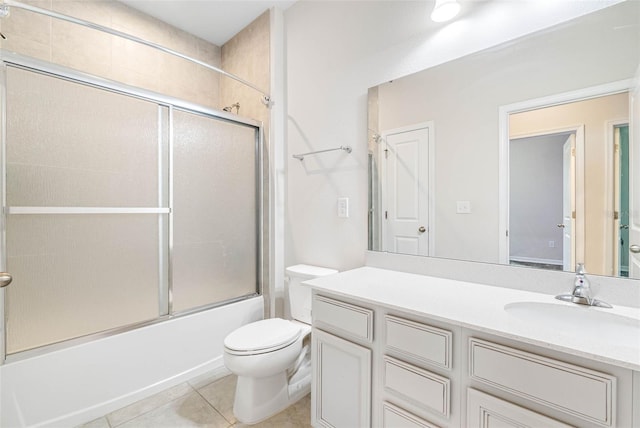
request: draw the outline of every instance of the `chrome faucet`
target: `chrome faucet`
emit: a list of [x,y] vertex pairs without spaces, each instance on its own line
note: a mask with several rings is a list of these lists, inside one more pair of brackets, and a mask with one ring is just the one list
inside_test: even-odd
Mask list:
[[591,295],[591,288],[589,279],[586,276],[586,271],[583,263],[578,263],[576,270],[576,275],[574,281],[574,286],[571,294],[564,294],[556,296],[556,299],[571,302],[578,304],[608,308],[612,308],[611,304],[592,298]]

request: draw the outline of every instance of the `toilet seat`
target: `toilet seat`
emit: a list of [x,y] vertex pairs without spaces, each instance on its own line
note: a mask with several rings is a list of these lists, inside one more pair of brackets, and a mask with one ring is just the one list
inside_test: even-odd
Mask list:
[[239,328],[227,336],[224,341],[224,345],[227,352],[234,355],[249,355],[266,353],[276,351],[292,344],[301,336],[301,327],[290,321],[278,318],[272,318],[251,323]]

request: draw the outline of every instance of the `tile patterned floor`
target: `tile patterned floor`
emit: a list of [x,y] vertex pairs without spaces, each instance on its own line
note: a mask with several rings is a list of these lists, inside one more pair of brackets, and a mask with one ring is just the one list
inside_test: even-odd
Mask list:
[[[186,428],[190,427],[239,428],[246,426],[235,419],[232,411],[236,380],[236,376],[218,372],[203,375],[111,413],[77,428]],[[308,395],[282,412],[263,422],[252,426],[262,428],[310,428],[310,396]]]

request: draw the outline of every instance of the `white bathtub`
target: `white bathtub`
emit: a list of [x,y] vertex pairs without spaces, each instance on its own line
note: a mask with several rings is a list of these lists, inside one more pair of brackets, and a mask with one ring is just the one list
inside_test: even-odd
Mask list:
[[263,297],[257,297],[218,308],[144,327],[135,330],[0,366],[0,426],[4,428],[39,426],[71,427],[84,423],[198,375],[223,366],[223,339],[233,329],[263,317]]

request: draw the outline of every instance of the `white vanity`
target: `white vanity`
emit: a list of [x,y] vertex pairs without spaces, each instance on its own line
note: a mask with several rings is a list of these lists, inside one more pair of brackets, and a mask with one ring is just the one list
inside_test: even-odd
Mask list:
[[306,282],[314,288],[312,350],[313,368],[312,399],[312,424],[316,427],[487,427],[491,426],[538,427],[572,426],[591,427],[640,427],[640,309],[615,305],[613,309],[586,307],[558,301],[551,295],[368,267]]

